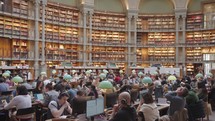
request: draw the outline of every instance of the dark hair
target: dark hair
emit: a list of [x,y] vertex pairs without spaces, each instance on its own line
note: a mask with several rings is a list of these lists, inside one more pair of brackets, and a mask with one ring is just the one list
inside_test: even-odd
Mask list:
[[1,77],[0,78],[0,83],[6,82],[5,81],[5,79]]
[[92,91],[94,94],[95,98],[98,98],[98,93],[95,86],[93,85],[90,86],[90,87]]
[[148,104],[153,103],[153,98],[151,94],[149,93],[144,93],[142,96],[143,99],[145,104]]
[[182,95],[180,96],[185,97],[188,95],[189,91],[185,86],[183,89]]
[[63,92],[59,94],[58,99],[60,99],[65,96],[69,98],[69,94],[67,92]]
[[184,87],[185,87],[189,90],[191,90],[191,86],[189,84],[185,83]]
[[44,87],[49,90],[53,90],[53,88],[52,83],[49,83]]
[[27,95],[28,93],[28,91],[26,87],[22,85],[20,87],[19,85],[16,89],[16,90],[19,96],[20,95]]
[[83,96],[84,94],[84,92],[80,90],[78,91],[77,92],[78,97],[79,96]]
[[36,85],[36,89],[38,89],[39,86],[42,82],[42,88],[44,85],[43,81],[38,81]]

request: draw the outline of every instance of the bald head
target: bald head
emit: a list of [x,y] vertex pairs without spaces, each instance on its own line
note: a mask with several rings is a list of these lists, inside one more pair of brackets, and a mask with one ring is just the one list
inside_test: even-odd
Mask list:
[[123,99],[126,100],[127,105],[130,105],[131,97],[129,93],[127,92],[124,92],[120,93],[118,100],[119,98],[119,103],[121,106],[121,102]]

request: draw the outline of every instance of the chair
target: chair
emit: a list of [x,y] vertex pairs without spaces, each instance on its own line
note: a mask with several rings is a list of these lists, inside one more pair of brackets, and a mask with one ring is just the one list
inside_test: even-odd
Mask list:
[[18,109],[15,117],[19,120],[17,121],[31,121],[36,119],[34,119],[35,117],[35,111],[34,107],[29,107],[31,108]]
[[138,121],[145,121],[144,113],[140,111],[139,113],[138,111]]
[[183,110],[177,111],[173,114],[174,115],[170,117],[170,121],[187,121],[188,119],[188,112],[186,108],[181,109]]
[[189,121],[193,121],[200,118],[202,121],[203,121],[203,119],[205,116],[204,108],[203,103],[203,101],[199,100],[201,101],[196,102],[198,103],[193,103],[187,106],[188,111]]
[[79,115],[80,114],[86,113],[86,107],[87,99],[81,98],[82,99],[74,98],[71,102],[72,107],[73,111],[72,114],[73,112],[73,116],[75,114]]
[[106,108],[109,108],[114,106],[114,104],[116,104],[118,96],[117,93],[109,93],[111,94],[106,94]]
[[131,100],[133,103],[137,100],[139,93],[140,92],[136,89],[132,90],[131,91]]

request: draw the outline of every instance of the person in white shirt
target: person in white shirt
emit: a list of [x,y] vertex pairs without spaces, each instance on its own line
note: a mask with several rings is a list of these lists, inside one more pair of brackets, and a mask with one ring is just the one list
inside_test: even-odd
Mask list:
[[142,94],[142,98],[137,109],[137,112],[141,112],[139,111],[143,112],[145,120],[146,121],[154,121],[160,117],[160,116],[157,105],[154,103],[152,95],[149,93],[144,93],[146,94]]
[[49,110],[48,111],[47,118],[50,119],[55,118],[59,118],[61,116],[66,115],[66,112],[70,114],[72,114],[72,108],[71,108],[69,103],[67,101],[69,97],[69,95],[65,92],[64,92],[60,94],[57,101],[51,101],[48,106]]

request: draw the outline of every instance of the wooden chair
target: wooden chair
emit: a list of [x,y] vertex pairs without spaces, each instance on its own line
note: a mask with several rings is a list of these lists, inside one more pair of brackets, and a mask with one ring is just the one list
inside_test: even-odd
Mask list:
[[17,110],[16,116],[15,116],[18,120],[19,121],[35,121],[35,111],[34,107],[29,107],[31,108],[26,108]]

